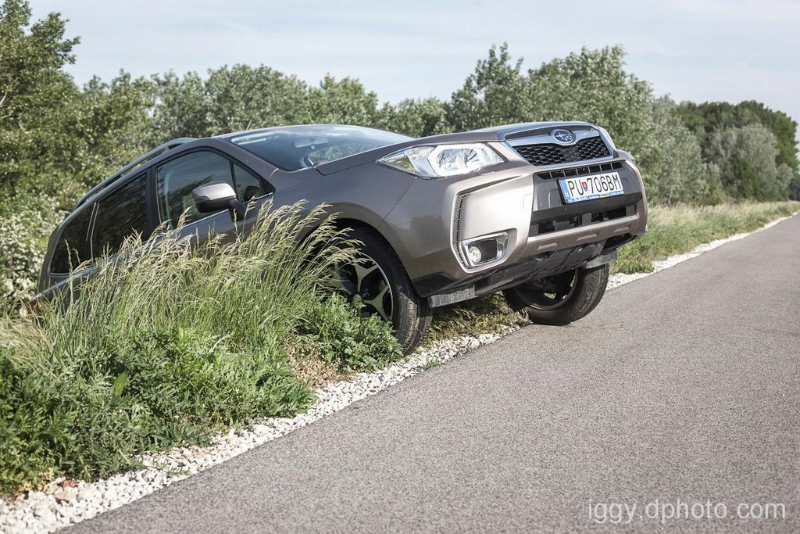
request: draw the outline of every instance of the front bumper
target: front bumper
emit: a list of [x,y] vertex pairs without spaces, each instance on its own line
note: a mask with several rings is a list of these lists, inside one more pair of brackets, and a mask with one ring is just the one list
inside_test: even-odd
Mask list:
[[[444,181],[420,181],[412,186],[382,227],[405,267],[417,292],[433,306],[449,304],[583,266],[590,262],[598,265],[613,260],[618,247],[646,232],[647,204],[640,172],[632,162],[621,155],[609,160],[595,165],[579,164],[558,167],[569,171],[590,174],[612,170],[620,175],[625,191],[624,195],[570,204],[564,203],[556,179],[548,172],[510,157],[507,165],[495,172],[448,183]],[[464,257],[464,241],[499,233],[508,234],[503,257],[489,264],[472,267]],[[442,218],[430,216],[438,211]],[[498,143],[501,151],[507,148]]]

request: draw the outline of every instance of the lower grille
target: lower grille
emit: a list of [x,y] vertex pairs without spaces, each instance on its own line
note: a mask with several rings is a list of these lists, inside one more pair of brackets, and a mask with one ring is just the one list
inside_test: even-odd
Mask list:
[[537,173],[539,177],[547,180],[552,179],[574,177],[600,173],[615,170],[622,168],[623,163],[619,161],[614,162],[591,165],[583,167],[579,167],[568,169]]
[[596,200],[585,203],[581,203],[532,212],[530,231],[530,237],[534,236],[576,228],[613,220],[637,214],[636,203],[642,199],[640,192],[624,195]]
[[603,140],[599,137],[591,137],[580,141],[573,146],[563,146],[555,144],[536,144],[516,146],[514,148],[519,154],[531,164],[539,166],[586,161],[609,156],[609,151]]
[[536,225],[536,235],[540,235],[589,225],[600,222],[604,222],[632,215],[636,213],[635,206],[627,206],[605,211],[588,213],[578,216],[574,216],[560,220],[550,221]]

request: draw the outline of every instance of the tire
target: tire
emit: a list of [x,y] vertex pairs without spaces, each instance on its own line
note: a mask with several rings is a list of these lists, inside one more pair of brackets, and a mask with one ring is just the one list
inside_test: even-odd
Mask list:
[[[354,229],[347,232],[348,238],[360,241],[359,252],[363,259],[360,265],[344,266],[340,272],[341,280],[343,284],[340,288],[351,300],[360,300],[364,305],[365,313],[371,315],[377,314],[392,323],[395,335],[405,354],[409,354],[421,343],[431,324],[432,313],[426,299],[420,298],[415,291],[399,259],[384,240],[373,232],[362,229]],[[387,296],[392,299],[390,305]],[[373,264],[378,268],[373,270]],[[379,296],[385,291],[385,296]]]
[[586,317],[600,302],[605,292],[609,276],[609,264],[592,269],[578,269],[504,290],[504,294],[510,306],[516,310],[526,310],[531,322],[548,325],[565,325]]

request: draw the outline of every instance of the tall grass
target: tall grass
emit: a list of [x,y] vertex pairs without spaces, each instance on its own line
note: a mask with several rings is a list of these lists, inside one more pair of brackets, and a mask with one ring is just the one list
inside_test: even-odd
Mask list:
[[[292,415],[312,403],[311,384],[348,372],[374,369],[402,356],[388,325],[375,318],[363,318],[358,310],[327,293],[326,281],[338,264],[354,260],[352,245],[317,208],[305,216],[302,205],[261,212],[250,234],[225,241],[220,235],[199,246],[173,235],[143,244],[137,237],[126,242],[117,261],[103,263],[93,276],[52,302],[42,304],[37,322],[0,317],[0,493],[12,493],[62,475],[92,479],[133,467],[138,453],[206,441],[215,430],[265,417]],[[705,207],[653,207],[648,235],[622,249],[616,272],[651,270],[653,259],[687,251],[701,243],[757,228],[769,221],[799,210],[796,202]],[[437,311],[429,341],[444,337],[484,332],[527,320],[509,309],[499,294]],[[318,229],[302,240],[305,229],[320,223]]]
[[[54,302],[41,304],[37,322],[4,319],[0,333],[0,492],[7,493],[39,484],[58,474],[88,479],[105,476],[134,466],[136,453],[205,441],[214,430],[268,416],[288,416],[306,408],[313,399],[308,368],[335,372],[376,367],[402,355],[388,324],[361,314],[335,297],[326,298],[325,282],[339,264],[354,260],[353,246],[317,208],[304,216],[301,204],[262,212],[248,235],[216,236],[199,246],[196,239],[179,239],[176,234],[143,243],[135,236],[125,243],[116,261],[102,260],[92,276],[61,294]],[[317,229],[304,238],[307,228],[318,225]]]
[[776,202],[764,203],[747,202],[736,204],[724,204],[713,206],[655,206],[651,208],[648,219],[648,233],[638,240],[620,249],[619,260],[612,265],[612,273],[650,272],[653,268],[652,262],[673,255],[686,253],[699,245],[730,236],[734,234],[756,230],[772,220],[795,213],[800,210],[800,202]]

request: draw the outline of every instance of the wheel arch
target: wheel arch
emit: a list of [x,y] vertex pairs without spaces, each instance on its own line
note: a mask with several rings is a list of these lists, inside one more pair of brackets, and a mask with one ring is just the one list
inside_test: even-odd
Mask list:
[[400,255],[397,253],[396,249],[388,239],[374,226],[362,220],[351,217],[336,217],[333,222],[334,226],[339,230],[343,230],[350,229],[364,231],[368,232],[381,240],[388,248],[391,253],[396,256],[401,265],[407,273],[407,270],[400,259]]

